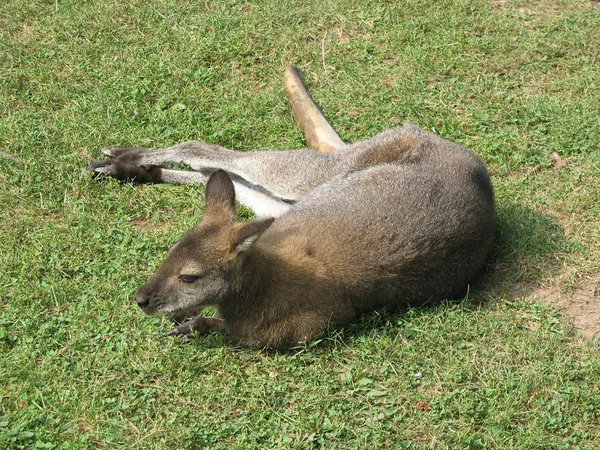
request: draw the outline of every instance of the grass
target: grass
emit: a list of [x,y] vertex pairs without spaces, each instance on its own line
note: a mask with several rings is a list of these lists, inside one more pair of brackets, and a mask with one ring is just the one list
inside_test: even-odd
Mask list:
[[[583,343],[563,313],[510,295],[515,285],[540,284],[567,291],[600,273],[599,229],[600,115],[600,13],[597,2],[568,0],[424,2],[276,0],[200,2],[152,1],[5,1],[0,7],[0,305],[0,449],[389,448],[591,449],[600,447],[600,361],[597,343]],[[346,330],[329,332],[318,344],[279,353],[235,348],[219,335],[187,342],[163,337],[170,324],[143,316],[133,305],[132,294],[162,259],[167,248],[202,216],[202,186],[134,186],[94,181],[83,171],[102,146],[144,146],[158,148],[189,139],[209,140],[234,149],[301,147],[304,143],[285,100],[282,73],[287,61],[301,66],[316,99],[345,141],[361,139],[408,120],[476,150],[488,164],[496,187],[498,210],[497,242],[481,286],[486,296],[393,314],[384,312],[368,316]],[[551,166],[551,153],[557,152],[569,163],[566,170]]]

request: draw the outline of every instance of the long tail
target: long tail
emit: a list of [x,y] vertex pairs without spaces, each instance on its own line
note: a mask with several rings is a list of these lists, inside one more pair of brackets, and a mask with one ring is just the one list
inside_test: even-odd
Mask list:
[[285,74],[285,81],[288,98],[292,108],[293,113],[303,132],[307,143],[309,147],[324,153],[331,153],[345,146],[346,145],[325,118],[314,102],[304,84],[299,69],[293,65],[288,65]]

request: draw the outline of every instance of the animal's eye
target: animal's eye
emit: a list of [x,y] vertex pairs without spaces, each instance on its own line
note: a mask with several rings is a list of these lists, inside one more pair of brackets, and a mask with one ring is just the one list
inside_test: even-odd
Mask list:
[[198,275],[180,275],[179,278],[180,281],[187,283],[192,283],[200,278],[200,276]]

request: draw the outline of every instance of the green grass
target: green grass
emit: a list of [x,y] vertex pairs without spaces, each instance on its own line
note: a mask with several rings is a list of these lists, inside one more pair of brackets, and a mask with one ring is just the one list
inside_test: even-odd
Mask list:
[[[597,343],[582,343],[562,313],[510,296],[513,286],[538,283],[568,292],[600,273],[600,147],[600,9],[596,1],[302,1],[279,0],[194,2],[159,1],[7,1],[0,8],[0,267],[0,448],[109,449],[296,448],[423,448],[590,449],[600,447],[600,362]],[[408,120],[476,150],[488,164],[497,191],[498,239],[481,285],[485,296],[396,314],[369,315],[345,331],[332,331],[317,344],[282,353],[234,348],[220,335],[192,341],[164,338],[169,322],[145,317],[134,305],[132,294],[162,259],[168,246],[200,219],[204,193],[201,186],[135,186],[92,180],[84,170],[102,147],[138,145],[156,148],[195,138],[237,149],[301,147],[304,143],[287,105],[282,78],[285,63],[299,64],[317,101],[345,141],[361,139]],[[570,166],[561,170],[551,166],[551,153],[558,152]]]

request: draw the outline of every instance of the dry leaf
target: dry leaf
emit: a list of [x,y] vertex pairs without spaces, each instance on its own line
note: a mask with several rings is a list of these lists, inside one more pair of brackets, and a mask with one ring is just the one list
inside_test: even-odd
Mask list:
[[417,409],[420,411],[429,411],[430,409],[430,405],[423,401],[418,401],[417,405]]
[[568,167],[568,166],[566,162],[557,152],[553,152],[551,155],[552,163],[556,168],[563,169]]

